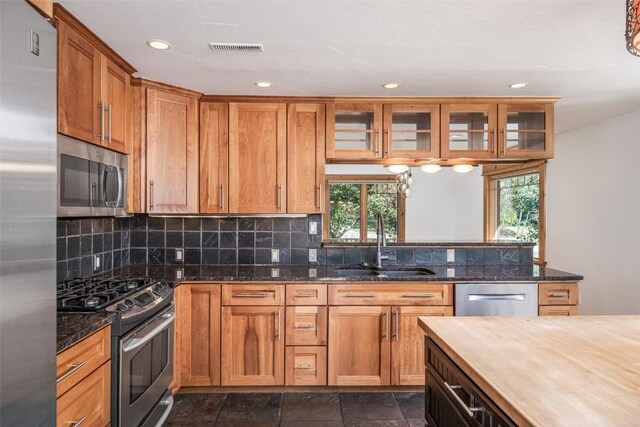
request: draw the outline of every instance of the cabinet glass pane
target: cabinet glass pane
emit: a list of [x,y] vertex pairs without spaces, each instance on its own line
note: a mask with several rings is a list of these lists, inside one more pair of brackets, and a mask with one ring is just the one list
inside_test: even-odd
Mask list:
[[335,115],[335,146],[336,150],[366,150],[368,151],[373,149],[373,124],[374,116],[372,112],[337,111]]
[[541,112],[507,112],[507,130],[511,131],[526,130],[545,130],[545,114],[542,110]]
[[417,132],[393,132],[392,135],[393,151],[431,151],[431,132],[425,132],[419,133]]
[[427,130],[431,130],[431,112],[392,112],[392,129],[395,131],[406,131]]
[[545,150],[545,132],[511,132],[507,131],[507,151],[532,150]]
[[466,132],[462,131],[460,132],[449,132],[449,149],[453,151],[456,150],[481,150],[485,151],[489,149],[488,140],[488,132]]
[[485,112],[450,112],[450,122],[449,131],[473,131],[488,130],[488,114]]

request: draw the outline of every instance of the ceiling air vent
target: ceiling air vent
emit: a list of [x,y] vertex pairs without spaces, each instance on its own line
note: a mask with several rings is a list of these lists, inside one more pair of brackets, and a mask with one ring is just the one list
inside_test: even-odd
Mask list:
[[244,52],[264,52],[263,44],[256,44],[234,43],[209,43],[210,48],[214,51]]

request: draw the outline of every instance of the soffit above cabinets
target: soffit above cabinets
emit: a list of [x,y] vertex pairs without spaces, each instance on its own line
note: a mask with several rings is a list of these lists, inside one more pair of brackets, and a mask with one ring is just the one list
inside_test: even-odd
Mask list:
[[[626,52],[624,41],[624,2],[620,0],[568,1],[458,1],[335,1],[311,0],[302,2],[258,0],[228,1],[92,1],[62,0],[62,4],[137,68],[141,76],[209,94],[321,96],[562,96],[563,100],[557,107],[557,132],[640,109],[640,61]],[[263,43],[264,53],[212,52],[209,42]],[[159,51],[148,48],[145,41],[158,37],[173,44],[171,50]],[[510,83],[529,81],[529,86],[516,90],[507,88]],[[262,80],[274,83],[270,89],[260,89],[253,84]],[[391,91],[381,85],[392,80],[402,85]]]

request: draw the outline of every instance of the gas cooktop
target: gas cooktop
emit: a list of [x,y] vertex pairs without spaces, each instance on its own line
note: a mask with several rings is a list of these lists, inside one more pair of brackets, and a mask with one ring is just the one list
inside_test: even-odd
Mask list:
[[67,312],[89,312],[102,311],[119,302],[125,300],[130,296],[148,288],[152,290],[163,290],[169,286],[161,282],[157,282],[148,277],[122,278],[115,277],[113,278],[92,278],[84,279],[80,278],[67,280],[57,286],[57,310]]

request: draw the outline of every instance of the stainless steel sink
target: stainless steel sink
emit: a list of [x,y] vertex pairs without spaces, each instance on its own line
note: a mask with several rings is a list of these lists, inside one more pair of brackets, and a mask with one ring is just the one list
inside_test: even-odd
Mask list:
[[434,272],[425,268],[417,268],[413,267],[409,268],[402,268],[402,267],[378,269],[374,267],[364,267],[360,268],[340,268],[335,270],[337,275],[345,277],[365,277],[369,276],[388,277],[410,277],[419,276],[434,275]]

